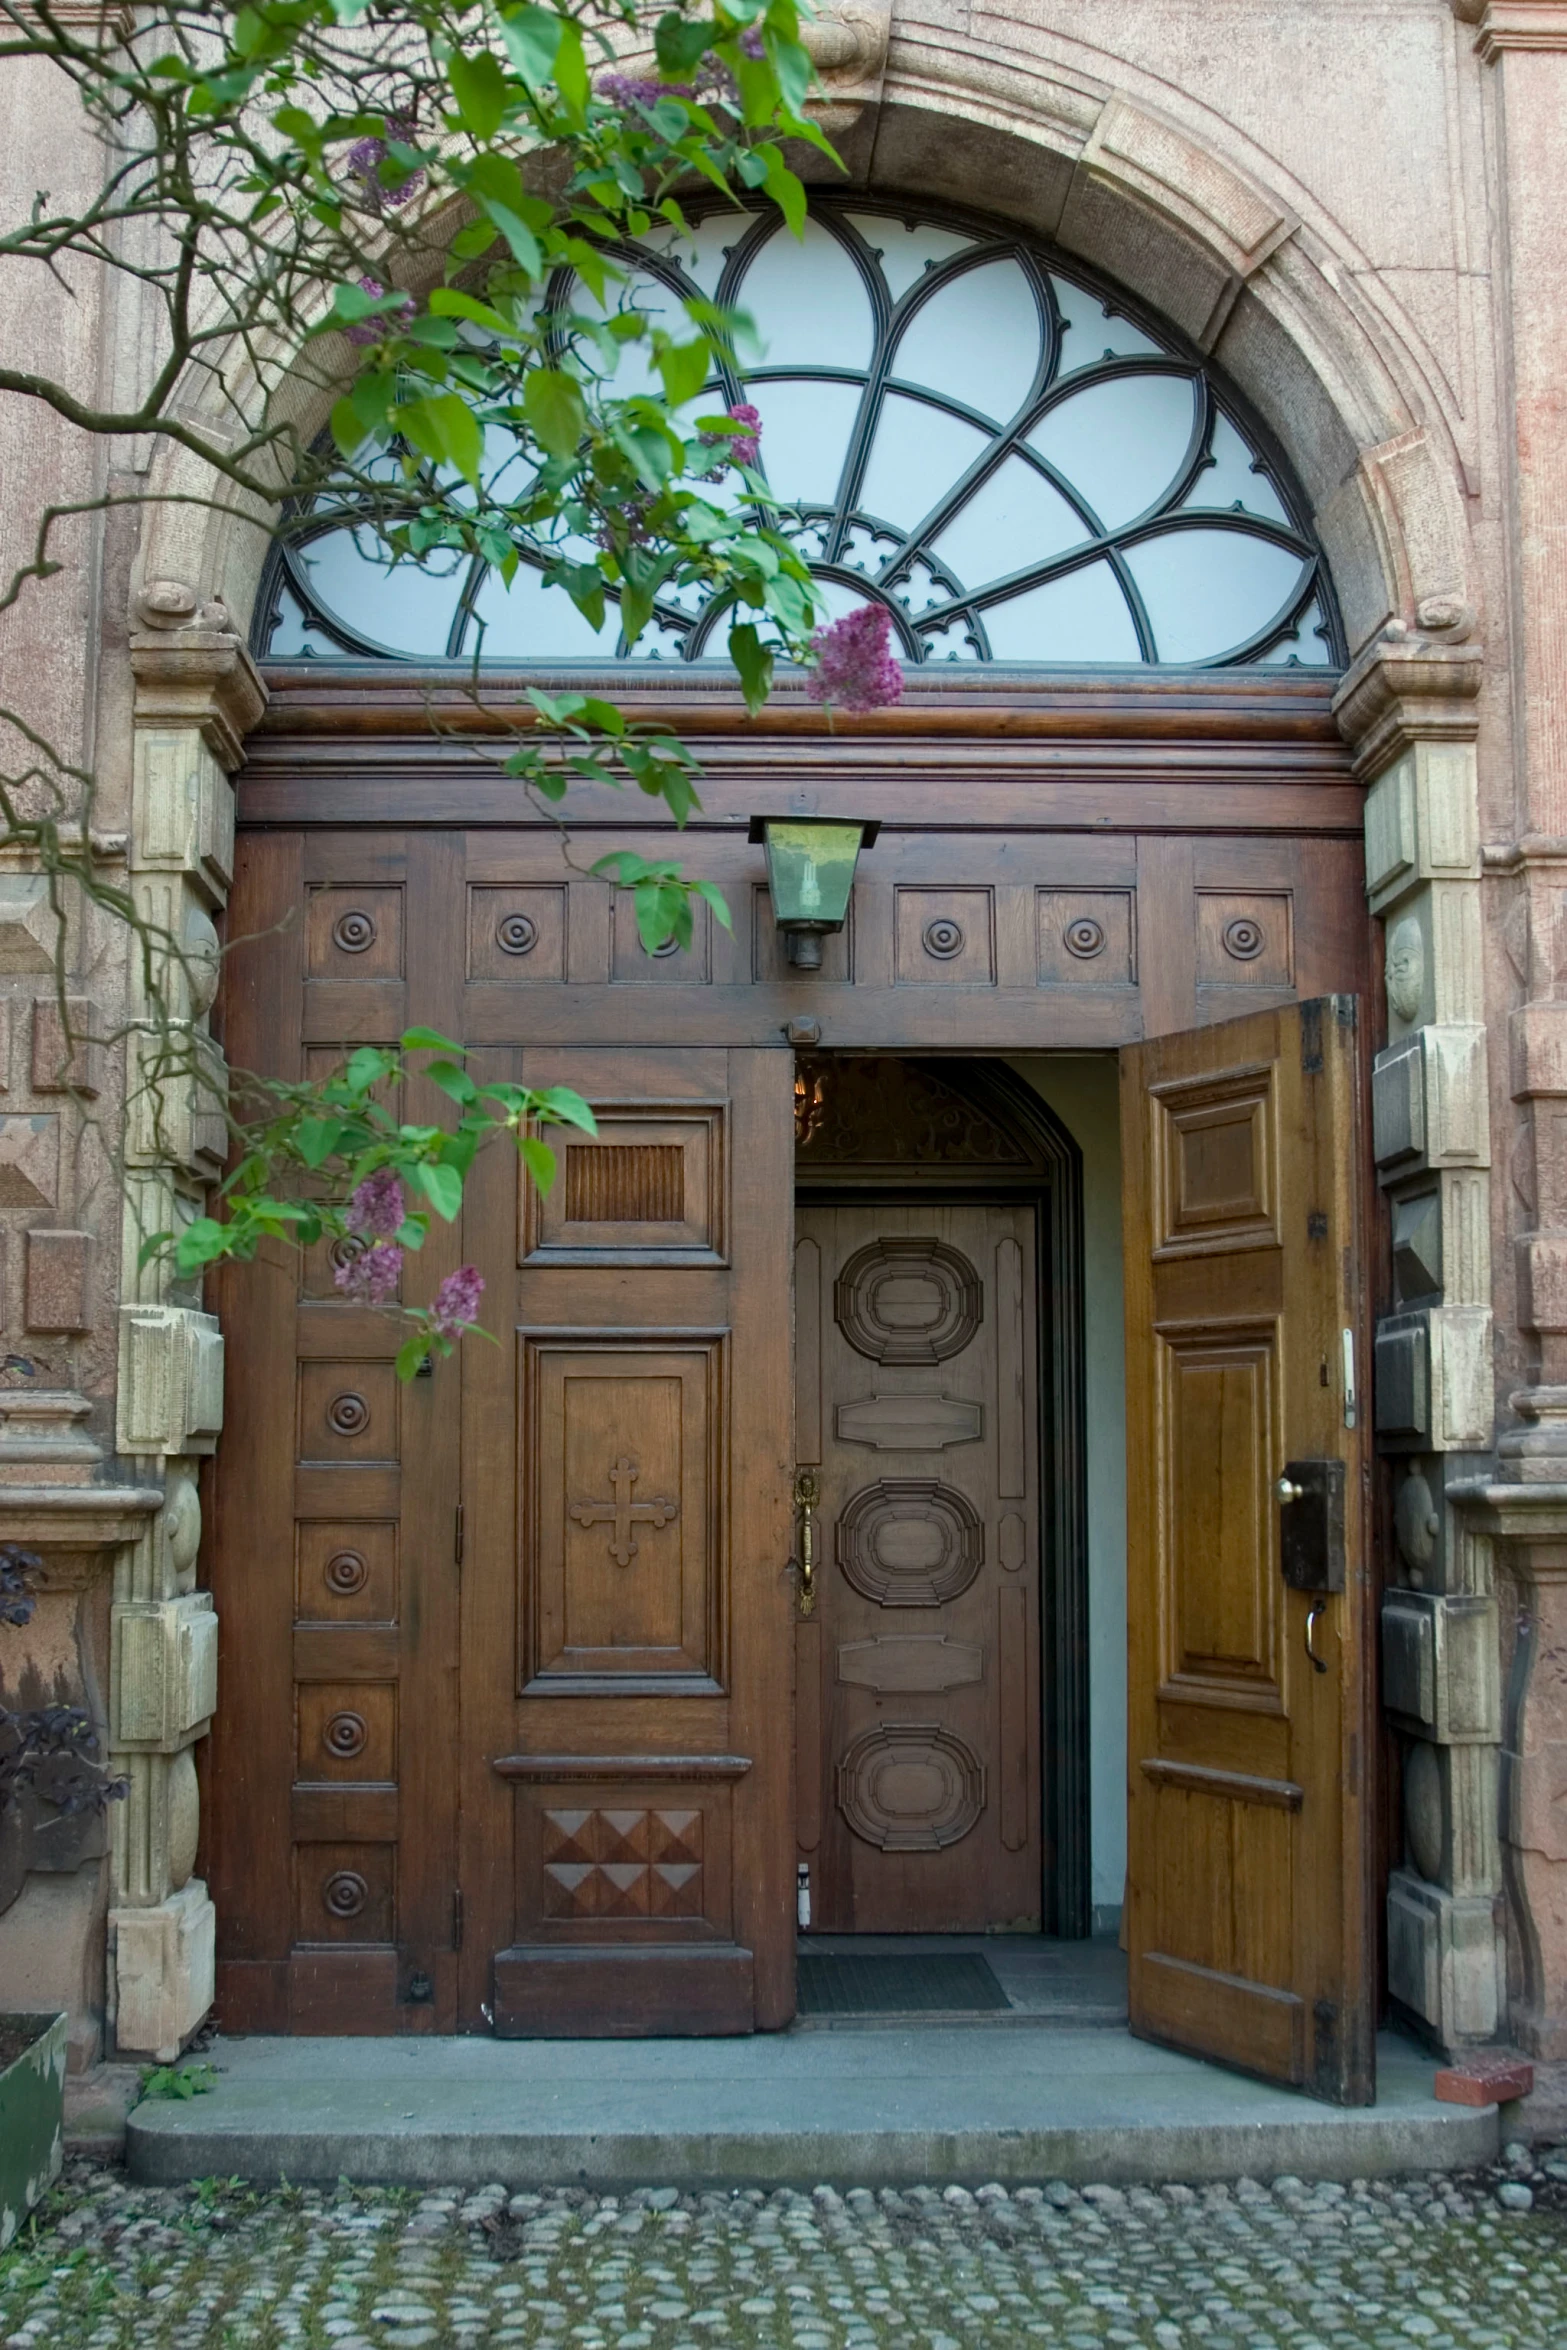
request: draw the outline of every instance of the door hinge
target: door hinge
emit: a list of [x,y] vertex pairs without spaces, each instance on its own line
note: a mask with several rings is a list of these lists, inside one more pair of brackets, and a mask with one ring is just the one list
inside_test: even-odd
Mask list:
[[465,1515],[463,1503],[459,1500],[455,1507],[454,1518],[454,1563],[460,1569],[464,1559],[465,1529]]
[[464,1913],[464,1903],[462,1889],[456,1886],[453,1890],[452,1901],[452,1946],[455,1951],[460,1951],[463,1943]]

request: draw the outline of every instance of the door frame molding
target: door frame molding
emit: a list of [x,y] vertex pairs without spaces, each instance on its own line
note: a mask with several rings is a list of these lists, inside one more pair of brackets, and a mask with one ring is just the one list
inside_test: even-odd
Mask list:
[[[1065,1939],[1087,1938],[1092,1931],[1088,1636],[1087,1474],[1085,1432],[1083,1170],[1080,1147],[1048,1103],[1004,1060],[944,1057],[916,1051],[877,1053],[925,1069],[1021,1142],[1031,1165],[896,1166],[875,1162],[814,1167],[796,1161],[795,1193],[822,1204],[928,1198],[934,1189],[956,1203],[1001,1195],[1034,1202],[1038,1217],[1038,1439],[1040,1450],[1043,1832],[1042,1920],[1045,1933]],[[811,1061],[868,1057],[812,1049]]]

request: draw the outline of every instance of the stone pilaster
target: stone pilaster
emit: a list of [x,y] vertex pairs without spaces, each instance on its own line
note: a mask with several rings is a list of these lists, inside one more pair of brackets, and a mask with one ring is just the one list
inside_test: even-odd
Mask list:
[[1498,1919],[1502,1864],[1498,1832],[1499,1644],[1490,1548],[1460,1517],[1453,1498],[1491,1449],[1494,1411],[1488,1054],[1480,938],[1480,857],[1475,749],[1481,651],[1465,640],[1470,616],[1446,606],[1421,613],[1422,634],[1392,628],[1354,665],[1336,701],[1338,719],[1368,786],[1366,842],[1368,902],[1385,927],[1388,1043],[1376,1056],[1372,1084],[1373,1149],[1391,1235],[1393,1296],[1375,1331],[1374,1429],[1394,1481],[1395,1552],[1382,1622],[1385,1703],[1403,1751],[1404,1859],[1390,1880],[1387,1909],[1391,1996],[1433,2041],[1450,2050],[1494,2038],[1501,2024],[1503,1979]]
[[195,1471],[215,1446],[223,1417],[223,1341],[194,1284],[173,1282],[165,1265],[138,1265],[142,1236],[181,1227],[226,1157],[223,1060],[207,1029],[220,961],[213,914],[222,908],[232,875],[234,812],[230,775],[265,694],[226,613],[175,582],[155,582],[139,596],[131,655],[137,686],[130,883],[141,915],[172,943],[155,974],[168,1024],[152,1022],[147,994],[133,995],[131,1021],[146,1021],[130,1059],[126,1130],[128,1217],[123,1263],[117,1433],[120,1453],[162,1479],[164,1503],[117,1565],[111,1622],[110,1721],[115,1765],[131,1786],[114,1822],[114,1907],[110,1916],[110,2007],[119,2051],[170,2058],[202,2021],[214,1995],[215,1917],[205,1886],[193,1875],[200,1822],[194,1747],[207,1732],[217,1701],[217,1621],[208,1595],[195,1589],[201,1518]]

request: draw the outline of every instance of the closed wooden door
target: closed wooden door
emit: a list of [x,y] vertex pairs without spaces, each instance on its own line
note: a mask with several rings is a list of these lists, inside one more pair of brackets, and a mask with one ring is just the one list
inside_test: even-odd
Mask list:
[[1361,1148],[1355,999],[1337,996],[1151,1042],[1123,1053],[1128,1414],[1129,1604],[1129,1937],[1133,2031],[1353,2104],[1374,2095],[1368,1832],[1368,1590],[1363,1483]]
[[1030,1204],[952,1204],[939,1200],[800,1206],[796,1242],[797,1455],[802,1476],[816,1480],[814,1605],[797,1622],[798,1836],[817,1930],[914,1933],[1038,1927],[1041,1914],[1038,1409],[1035,1209]]
[[781,2024],[793,2013],[793,1890],[789,1874],[791,1608],[789,1320],[792,1060],[786,1051],[653,1050],[486,1053],[477,1065],[537,1085],[572,1084],[594,1103],[600,1132],[555,1135],[559,1172],[547,1200],[522,1186],[512,1153],[488,1153],[470,1186],[465,1243],[487,1281],[487,1318],[501,1345],[463,1345],[463,2019],[513,2036],[738,2032]]

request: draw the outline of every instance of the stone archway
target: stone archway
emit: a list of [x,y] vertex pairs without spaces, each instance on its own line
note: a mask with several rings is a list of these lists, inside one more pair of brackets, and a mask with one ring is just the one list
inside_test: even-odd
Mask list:
[[[828,81],[850,170],[866,188],[983,200],[1125,284],[1215,358],[1271,426],[1311,494],[1356,657],[1338,706],[1368,784],[1372,909],[1414,919],[1434,886],[1453,893],[1478,880],[1473,704],[1479,680],[1459,467],[1417,358],[1373,300],[1346,292],[1329,240],[1233,151],[1128,91],[1061,67],[1044,35],[1033,59],[933,29],[870,26]],[[137,557],[131,646],[138,687],[133,871],[166,920],[199,925],[225,902],[233,821],[232,774],[265,695],[242,643],[267,546],[256,518],[222,503],[153,506]],[[164,2044],[195,2025],[205,2004],[212,1918],[196,1879],[177,1885],[151,1757],[121,1743],[140,1803],[137,1859],[120,1858],[116,1933],[145,1953],[138,1993]],[[120,1386],[121,1448],[131,1463],[172,1473],[216,1439],[200,1371],[219,1341],[209,1316],[149,1288],[126,1259]],[[1423,990],[1398,1038],[1415,1087],[1440,1063],[1485,1131],[1485,1057],[1462,969],[1432,949]],[[1478,1374],[1477,1300],[1444,1297],[1412,1335],[1394,1330],[1388,1343],[1431,1348],[1454,1417],[1444,1443],[1488,1441],[1491,1405]],[[1431,1954],[1453,1947],[1452,1900],[1410,1895],[1405,1990],[1449,1980]],[[164,1610],[174,1639],[182,1597],[158,1523],[146,1538],[136,1604]],[[147,1161],[148,1229],[166,1222],[151,1195],[201,1177],[212,1158],[193,1121],[180,1163]],[[155,468],[154,491],[206,493],[188,458],[174,453]],[[1441,1989],[1408,2002],[1446,2031]],[[116,1685],[129,1618],[116,1625]],[[429,221],[432,275],[444,239]],[[154,2044],[142,2026],[121,2035],[136,2047]],[[1396,1163],[1430,1167],[1425,1145]],[[320,423],[304,402],[301,429]]]

